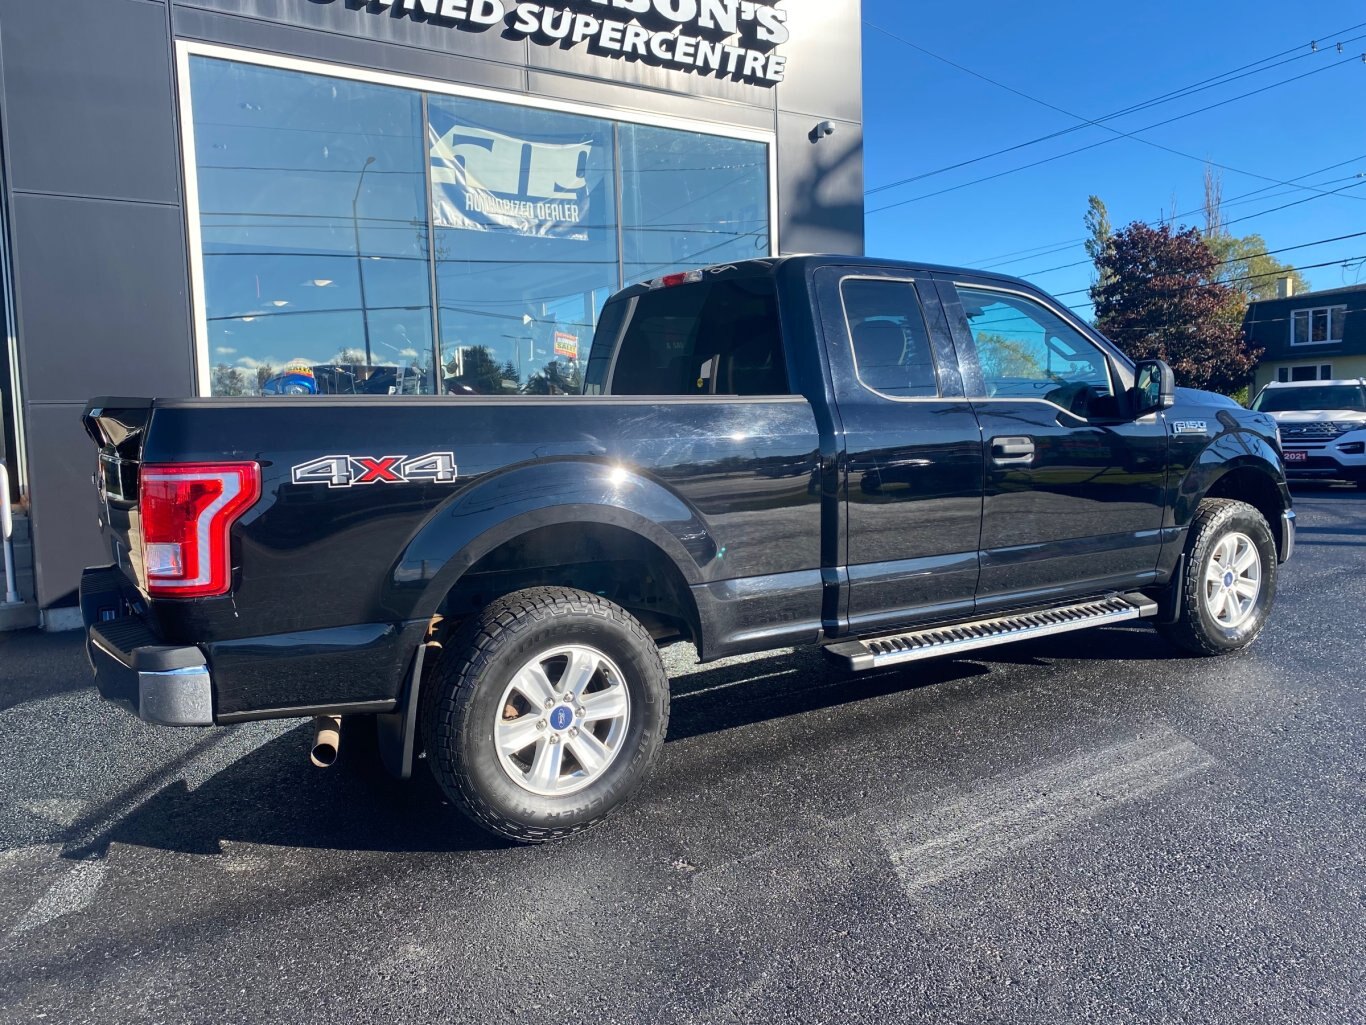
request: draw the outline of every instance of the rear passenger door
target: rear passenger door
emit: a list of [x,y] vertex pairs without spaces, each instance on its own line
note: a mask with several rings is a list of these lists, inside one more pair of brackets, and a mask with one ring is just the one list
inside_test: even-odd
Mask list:
[[1061,308],[1041,297],[994,282],[967,279],[939,285],[960,358],[966,389],[983,430],[986,468],[978,605],[982,608],[1135,587],[1153,581],[1160,549],[1167,456],[1166,426],[1155,413],[1134,421],[1128,414],[1128,368]]
[[844,623],[851,632],[864,635],[971,609],[976,591],[983,480],[983,449],[977,421],[964,389],[948,327],[932,281],[874,269],[824,268],[817,272],[817,286],[837,414],[844,440],[842,476],[847,575]]

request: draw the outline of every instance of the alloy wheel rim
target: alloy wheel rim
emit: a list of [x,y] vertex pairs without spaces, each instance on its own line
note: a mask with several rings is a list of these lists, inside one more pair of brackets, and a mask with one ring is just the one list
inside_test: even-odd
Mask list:
[[1254,614],[1262,588],[1262,562],[1260,552],[1250,537],[1241,533],[1231,533],[1221,538],[1215,547],[1207,566],[1204,583],[1204,597],[1207,610],[1216,623],[1224,629],[1233,629],[1242,625]]
[[606,654],[590,646],[572,645],[553,648],[530,659],[513,675],[496,708],[493,735],[501,767],[518,787],[539,796],[554,797],[576,793],[602,777],[620,754],[631,716],[630,698],[623,674]]

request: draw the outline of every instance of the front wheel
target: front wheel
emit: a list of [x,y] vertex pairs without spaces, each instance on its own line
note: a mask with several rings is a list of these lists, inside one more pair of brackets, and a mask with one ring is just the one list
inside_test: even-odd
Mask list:
[[423,732],[430,768],[449,800],[486,830],[521,843],[538,843],[562,838],[588,828],[625,801],[638,787],[663,746],[669,711],[668,681],[656,645],[641,624],[621,608],[601,597],[568,588],[536,588],[513,593],[490,604],[452,635],[423,695]]
[[1172,644],[1194,654],[1208,656],[1227,654],[1250,645],[1264,629],[1274,600],[1278,559],[1277,548],[1268,523],[1257,509],[1240,501],[1209,498],[1200,504],[1191,527],[1185,553],[1182,586],[1176,597],[1176,621],[1158,627]]

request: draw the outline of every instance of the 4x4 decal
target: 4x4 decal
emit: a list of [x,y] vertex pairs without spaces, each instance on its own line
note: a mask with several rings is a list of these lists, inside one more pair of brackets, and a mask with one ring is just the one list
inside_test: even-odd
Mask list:
[[428,483],[450,484],[458,481],[458,470],[453,452],[435,452],[411,458],[404,455],[369,456],[329,455],[292,467],[292,483],[304,485],[324,485],[332,489],[379,484]]

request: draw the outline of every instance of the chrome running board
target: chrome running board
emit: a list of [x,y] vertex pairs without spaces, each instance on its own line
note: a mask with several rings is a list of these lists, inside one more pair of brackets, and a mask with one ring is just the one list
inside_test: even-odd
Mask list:
[[1141,593],[1116,594],[1088,601],[1024,611],[986,619],[930,628],[881,637],[840,642],[827,646],[825,650],[832,657],[843,662],[853,671],[862,671],[979,649],[1016,641],[1058,634],[1158,615],[1158,604]]

